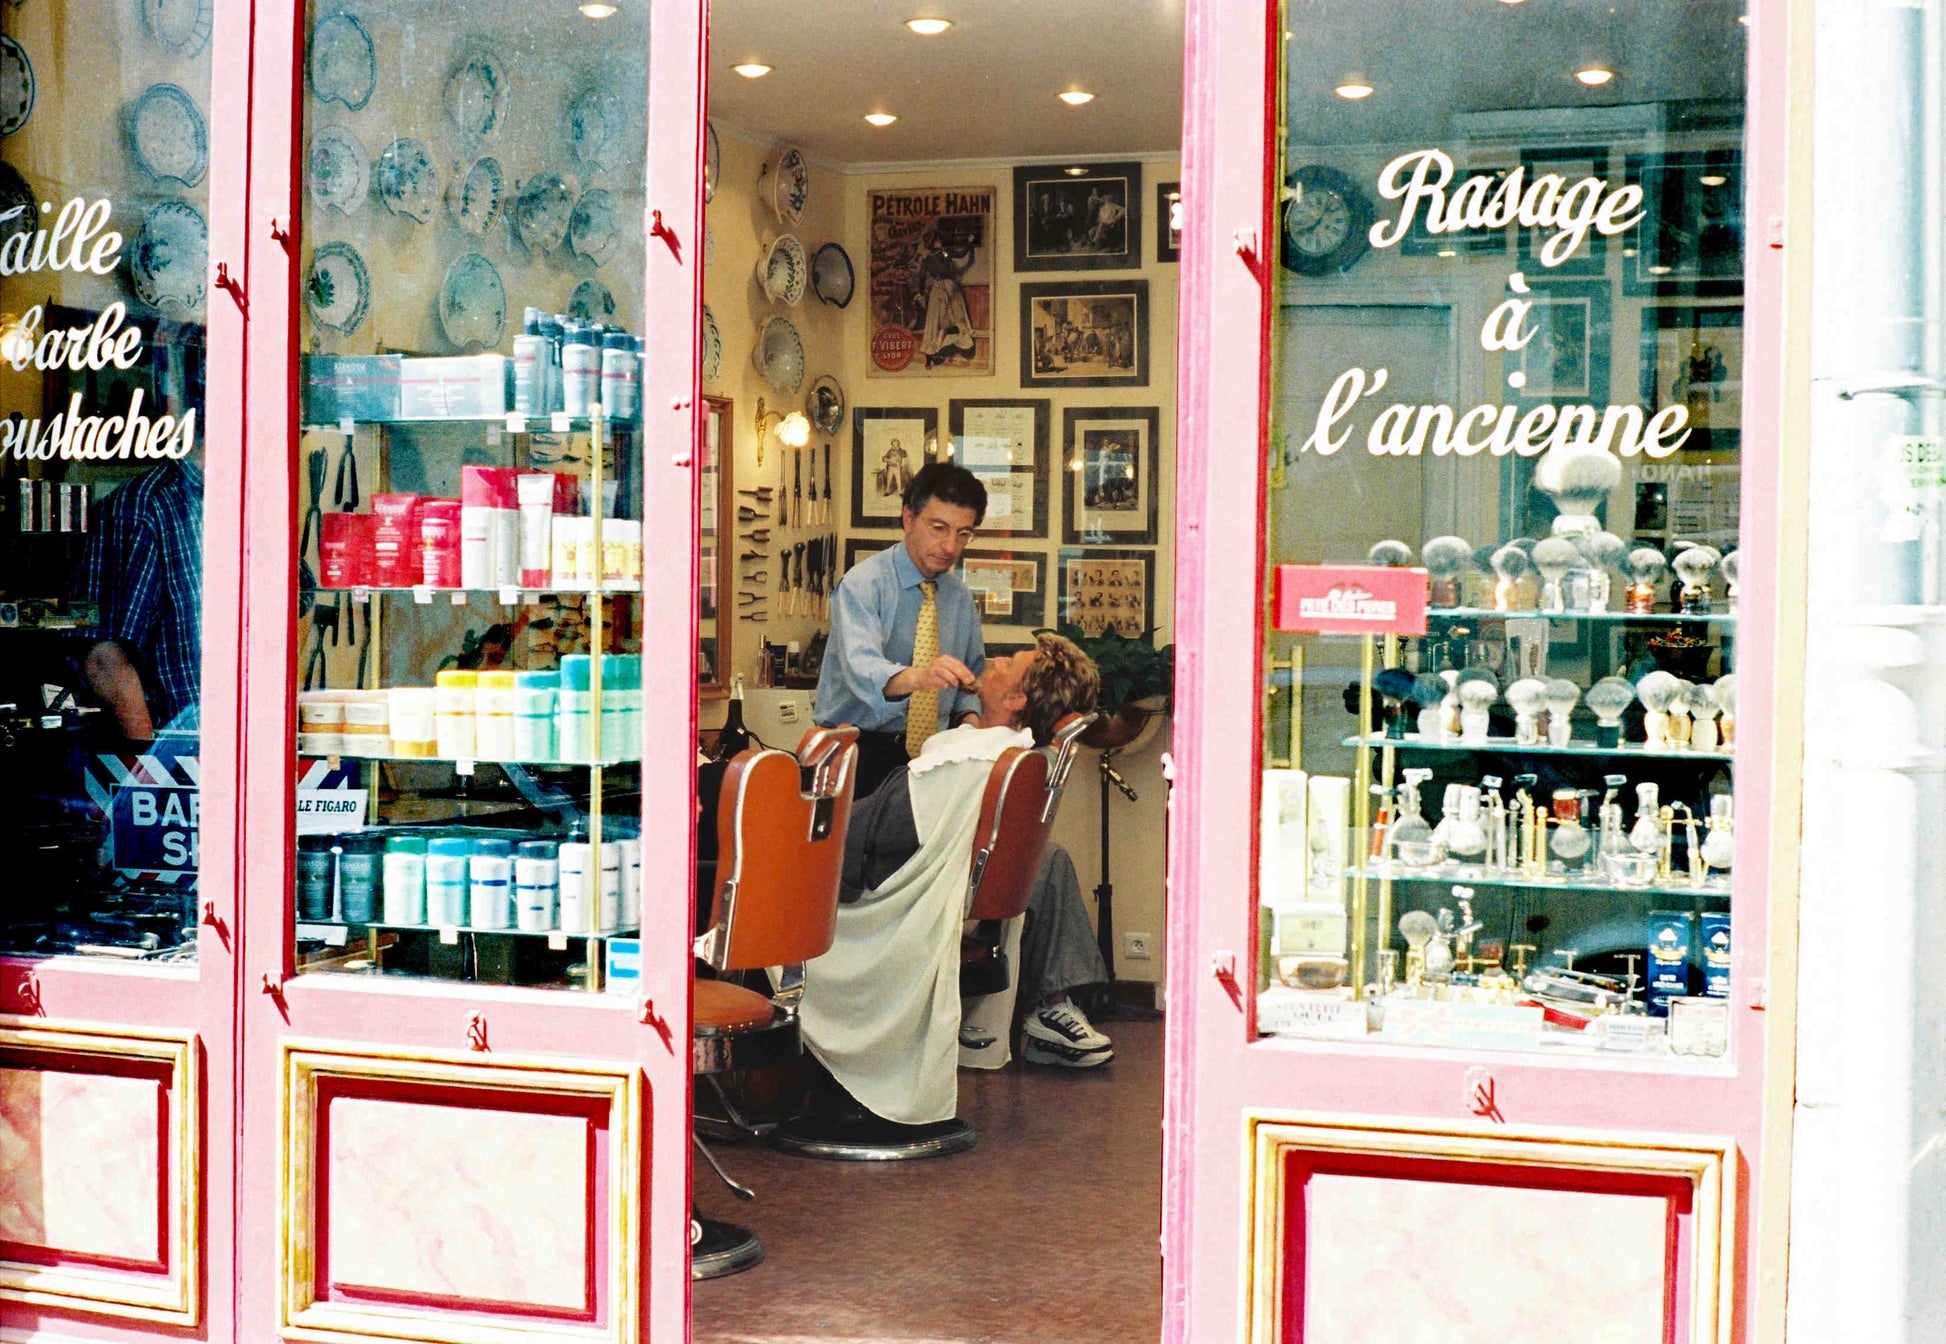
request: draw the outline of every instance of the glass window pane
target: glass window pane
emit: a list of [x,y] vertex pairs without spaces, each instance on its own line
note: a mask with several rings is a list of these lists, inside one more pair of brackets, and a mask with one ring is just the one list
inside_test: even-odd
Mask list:
[[648,16],[646,4],[433,6],[400,0],[359,6],[311,5],[304,56],[301,425],[297,446],[302,568],[294,606],[300,665],[295,905],[298,968],[427,975],[475,981],[599,989],[615,939],[639,922],[640,579],[642,570],[640,435]]
[[1274,190],[1278,271],[1267,528],[1268,637],[1261,882],[1265,954],[1259,1029],[1459,1046],[1702,1057],[1724,1050],[1729,971],[1743,304],[1745,31],[1737,3],[1653,6],[1473,4],[1455,0],[1292,0],[1286,11],[1282,160]]
[[211,128],[209,8],[59,0],[0,10],[0,446],[6,479],[0,493],[0,815],[18,878],[0,926],[0,949],[166,960],[194,958],[197,926],[198,721],[201,686],[205,277]]

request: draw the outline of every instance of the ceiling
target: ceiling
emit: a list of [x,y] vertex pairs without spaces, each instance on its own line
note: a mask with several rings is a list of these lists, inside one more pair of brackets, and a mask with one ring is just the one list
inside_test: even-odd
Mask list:
[[[712,0],[708,115],[721,126],[789,143],[819,158],[846,164],[918,163],[985,158],[1016,159],[1178,151],[1180,145],[1183,62],[1183,0],[813,0]],[[913,17],[949,18],[955,25],[939,37],[920,37],[903,26]],[[760,80],[740,78],[731,67],[753,60],[775,67]],[[1078,109],[1059,101],[1057,94],[1077,87],[1098,96]],[[880,110],[900,117],[890,128],[874,128],[861,118]]]

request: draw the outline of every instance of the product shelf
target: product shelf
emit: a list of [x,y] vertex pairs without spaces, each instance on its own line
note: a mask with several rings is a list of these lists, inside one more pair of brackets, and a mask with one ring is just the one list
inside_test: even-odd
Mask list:
[[1520,745],[1511,737],[1493,737],[1483,742],[1434,742],[1412,735],[1396,738],[1374,734],[1362,737],[1355,735],[1344,737],[1339,745],[1350,747],[1390,747],[1403,751],[1574,756],[1623,759],[1643,759],[1729,763],[1734,760],[1734,752],[1685,749],[1651,750],[1644,744],[1627,743],[1615,748],[1602,747],[1588,741],[1576,741],[1565,747],[1548,744]]
[[[399,417],[379,419],[347,418],[339,421],[307,423],[300,426],[303,431],[341,432],[409,427],[466,426],[498,427],[510,434],[561,433],[592,430],[593,418],[586,415],[569,415],[564,412],[546,412],[530,414],[505,412],[497,414],[478,416]],[[603,417],[603,429],[608,432],[627,432],[634,428],[634,420]]]
[[1550,873],[1535,876],[1486,872],[1474,866],[1449,862],[1429,868],[1413,868],[1381,864],[1362,869],[1347,868],[1342,875],[1354,879],[1362,875],[1371,882],[1388,879],[1396,884],[1404,882],[1484,888],[1617,894],[1625,893],[1685,898],[1700,896],[1728,899],[1732,893],[1728,874],[1711,875],[1701,886],[1679,877],[1642,884],[1626,884],[1581,873]]
[[458,758],[430,756],[357,754],[342,751],[335,756],[312,753],[299,753],[299,760],[366,761],[453,765],[460,774],[467,774],[480,765],[498,765],[515,766],[527,769],[582,769],[593,768],[610,769],[639,763],[639,758],[622,758],[591,760],[503,760],[483,758]]
[[1617,611],[1597,612],[1578,611],[1506,610],[1467,607],[1455,608],[1431,607],[1427,611],[1428,620],[1544,619],[1555,621],[1585,621],[1619,623],[1683,624],[1733,626],[1738,618],[1734,612],[1683,613],[1675,612],[1633,613]]
[[[497,597],[503,605],[534,605],[547,595],[565,594],[580,595],[596,591],[592,584],[563,583],[541,587],[517,586],[464,588],[417,585],[398,587],[361,586],[341,587],[317,587],[317,594],[347,594],[356,602],[373,596],[409,597],[419,604],[431,604],[438,595],[446,595],[456,606],[473,596]],[[639,596],[642,590],[641,581],[632,579],[608,581],[599,589],[603,596]]]
[[564,945],[568,942],[603,941],[614,938],[633,938],[641,936],[639,927],[632,927],[588,933],[572,933],[559,930],[530,931],[513,928],[478,927],[467,924],[452,925],[397,923],[382,920],[364,921],[301,919],[296,920],[297,937],[316,937],[331,943],[334,930],[388,930],[440,934],[493,935],[534,939],[548,939]]

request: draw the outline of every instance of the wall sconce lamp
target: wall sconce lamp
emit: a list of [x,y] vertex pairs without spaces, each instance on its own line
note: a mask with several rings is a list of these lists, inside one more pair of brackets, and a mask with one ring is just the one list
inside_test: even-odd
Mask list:
[[787,448],[802,448],[809,443],[812,428],[807,417],[800,411],[785,412],[767,409],[765,401],[760,395],[757,403],[755,423],[757,450],[757,465],[762,466],[767,432],[771,421],[777,421],[777,437]]

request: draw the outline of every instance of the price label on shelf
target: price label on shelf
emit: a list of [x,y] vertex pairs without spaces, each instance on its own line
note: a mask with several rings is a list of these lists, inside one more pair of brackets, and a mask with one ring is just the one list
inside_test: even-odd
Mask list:
[[413,585],[412,591],[414,602],[419,605],[430,605],[432,600],[432,589],[429,585]]
[[567,949],[568,943],[568,938],[565,932],[557,930],[548,932],[547,943],[550,950],[557,951],[563,951]]
[[317,939],[332,947],[344,947],[347,943],[349,929],[343,925],[305,923],[300,921],[296,926],[296,935],[300,938]]
[[527,418],[524,413],[508,413],[505,421],[506,433],[519,435],[527,433]]
[[520,590],[516,587],[503,586],[499,590],[499,601],[504,606],[517,606],[520,601]]
[[355,421],[350,417],[342,417],[339,421],[338,426],[340,432],[348,439],[355,437]]
[[461,776],[472,776],[475,772],[476,762],[470,758],[457,758],[454,762],[455,773]]
[[457,926],[449,925],[441,925],[438,931],[439,940],[442,945],[451,946],[457,945],[459,938],[459,930]]
[[572,426],[572,419],[569,414],[564,411],[556,411],[551,413],[551,428],[553,432],[560,433],[570,432]]
[[468,593],[463,589],[455,589],[450,592],[451,604],[455,606],[462,606],[466,605],[468,598]]
[[351,601],[355,604],[361,604],[371,601],[371,589],[367,587],[355,587],[350,590]]

